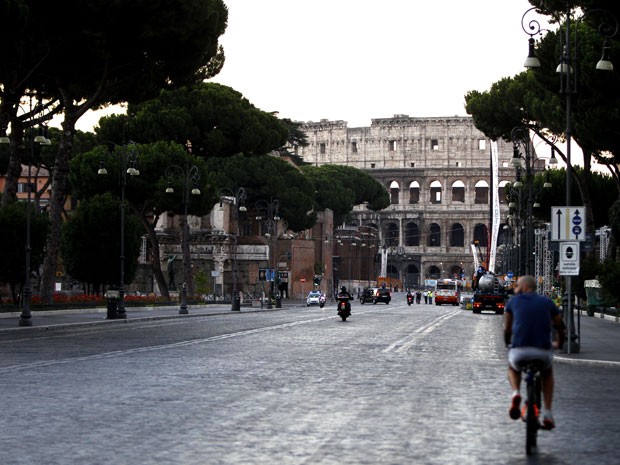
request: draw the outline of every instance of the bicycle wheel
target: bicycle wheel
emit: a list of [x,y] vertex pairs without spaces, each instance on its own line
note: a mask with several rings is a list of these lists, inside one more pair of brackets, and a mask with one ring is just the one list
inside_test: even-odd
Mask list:
[[527,397],[526,420],[526,454],[531,455],[536,447],[537,443],[538,420],[537,403],[537,391],[536,387],[537,383],[535,379],[527,384]]

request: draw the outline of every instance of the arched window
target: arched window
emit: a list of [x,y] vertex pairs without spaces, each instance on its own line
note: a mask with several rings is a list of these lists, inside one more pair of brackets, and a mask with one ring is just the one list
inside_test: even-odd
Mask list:
[[410,194],[409,203],[411,204],[415,204],[419,202],[420,196],[420,186],[418,182],[413,180],[410,184],[409,188]]
[[458,223],[452,225],[450,233],[450,247],[463,247],[465,242],[464,237],[464,229],[462,225]]
[[397,223],[387,223],[385,232],[386,244],[389,246],[399,246],[399,229]]
[[413,222],[409,222],[406,226],[405,231],[405,242],[404,240],[406,246],[420,246],[420,233],[417,224]]
[[489,184],[483,180],[479,180],[475,185],[475,204],[489,204]]
[[452,184],[452,202],[457,202],[464,203],[465,199],[465,185],[462,181],[458,180]]
[[461,266],[455,265],[450,268],[450,278],[455,279],[460,279],[462,278],[463,270]]
[[433,222],[430,226],[430,233],[428,237],[428,246],[431,247],[437,247],[441,246],[441,228],[438,224],[434,223]]
[[405,284],[405,288],[414,288],[420,286],[420,275],[419,268],[414,264],[409,264],[406,268]]
[[399,197],[400,187],[398,183],[399,182],[393,181],[390,184],[390,199],[391,199],[390,203],[393,204],[398,204],[399,202]]
[[507,204],[509,200],[507,200],[509,192],[507,192],[507,186],[509,186],[510,182],[505,180],[499,182],[498,189],[499,200],[500,204]]
[[487,226],[483,224],[476,224],[474,228],[474,235],[473,240],[478,242],[478,245],[485,248],[488,244],[488,233]]
[[442,186],[441,182],[437,181],[433,181],[430,185],[431,203],[436,204],[440,204],[442,201]]
[[432,279],[439,279],[441,276],[441,272],[440,268],[434,265],[433,265],[428,268],[428,277]]

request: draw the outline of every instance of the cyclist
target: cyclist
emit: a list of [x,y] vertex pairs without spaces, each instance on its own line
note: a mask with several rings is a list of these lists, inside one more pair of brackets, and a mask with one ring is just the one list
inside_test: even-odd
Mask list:
[[[553,349],[561,348],[564,340],[564,326],[561,316],[561,312],[550,298],[536,293],[536,279],[532,276],[522,276],[518,280],[514,290],[515,294],[507,303],[505,311],[504,337],[506,344],[511,346],[508,355],[509,364],[508,377],[513,390],[512,399],[509,415],[513,419],[521,418],[520,404],[521,400],[520,390],[521,378],[520,366],[523,361],[530,360],[541,360],[544,365],[541,373],[542,385],[542,394],[544,406],[542,417],[542,428],[551,429],[555,427],[552,411],[554,380],[552,368]],[[556,339],[552,344],[552,326],[556,331]]]

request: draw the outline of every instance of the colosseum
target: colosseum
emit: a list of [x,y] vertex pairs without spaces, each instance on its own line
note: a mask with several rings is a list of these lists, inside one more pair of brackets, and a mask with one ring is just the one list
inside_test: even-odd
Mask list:
[[[359,205],[346,223],[335,228],[333,236],[349,238],[335,244],[334,277],[354,288],[376,279],[376,274],[384,274],[411,288],[423,286],[425,279],[472,276],[474,266],[470,244],[477,242],[483,252],[487,246],[492,190],[491,186],[490,151],[491,141],[475,128],[471,117],[410,117],[406,115],[396,115],[391,118],[372,119],[370,127],[349,128],[346,121],[304,122],[301,128],[307,136],[308,146],[298,148],[297,153],[306,163],[348,165],[368,172],[388,190],[391,201],[389,208],[376,212]],[[512,145],[500,140],[498,146],[499,187],[514,179],[515,171],[510,162],[513,152]],[[376,265],[359,263],[359,246],[376,248],[368,257]],[[506,202],[502,193],[500,203]],[[341,270],[336,271],[339,262]]]

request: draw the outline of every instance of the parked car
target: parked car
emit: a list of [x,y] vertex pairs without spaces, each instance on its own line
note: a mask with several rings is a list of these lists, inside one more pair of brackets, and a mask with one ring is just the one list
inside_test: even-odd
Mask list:
[[306,301],[307,306],[314,305],[320,305],[320,298],[322,294],[320,291],[314,291],[314,290],[309,292]]
[[363,290],[363,291],[360,297],[360,303],[363,304],[367,302],[372,302],[374,305],[378,302],[383,302],[389,304],[391,300],[391,291],[386,288],[381,288],[371,287]]

